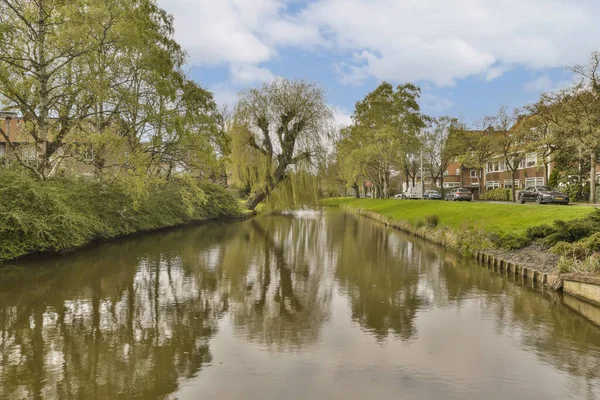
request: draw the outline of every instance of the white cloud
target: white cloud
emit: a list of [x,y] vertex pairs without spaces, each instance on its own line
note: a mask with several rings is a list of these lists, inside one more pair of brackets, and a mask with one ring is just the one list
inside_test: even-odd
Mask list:
[[[498,78],[510,68],[523,66],[533,70],[584,62],[591,51],[597,48],[596,38],[600,37],[600,0],[402,0],[314,0],[303,4],[295,0],[159,0],[161,5],[175,16],[176,39],[189,51],[192,65],[237,65],[231,68],[234,78],[265,80],[266,72],[257,66],[273,59],[283,47],[300,46],[306,49],[328,49],[335,55],[360,55],[346,64],[332,59],[339,80],[345,84],[358,84],[370,76],[396,82],[412,80],[429,81],[441,86],[454,84],[457,80],[471,76],[482,76],[489,80]],[[255,68],[250,75],[234,73]]]
[[333,108],[332,106],[334,123],[337,128],[339,128],[351,125],[352,123],[351,113],[346,109],[342,107],[338,107],[334,106]]
[[237,103],[238,97],[238,91],[237,91],[225,83],[214,85],[208,88],[214,95],[214,99],[217,105],[222,106],[226,106],[230,109],[233,109]]
[[432,0],[428,1],[414,0],[399,1],[381,0],[317,0],[302,13],[305,20],[318,25],[338,48],[350,51],[364,51],[367,64],[363,69],[377,78],[399,81],[423,79],[442,85],[452,84],[457,79],[480,73],[492,80],[506,71],[497,65],[522,65],[532,68],[552,67],[581,61],[597,44],[581,38],[600,37],[600,26],[595,22],[600,13],[600,2],[551,0]]
[[267,68],[260,67],[249,65],[231,65],[230,70],[231,76],[233,80],[237,83],[244,84],[248,84],[258,82],[271,82],[276,78],[274,74]]
[[575,79],[575,75],[570,79],[555,81],[552,80],[548,74],[543,74],[537,78],[525,84],[524,88],[526,91],[540,93],[544,92],[548,93],[555,92],[559,91],[573,84]]
[[551,78],[546,74],[545,74],[525,84],[525,90],[535,92],[544,92],[550,90],[553,84]]
[[446,97],[435,95],[431,93],[424,92],[420,98],[423,110],[423,111],[427,112],[431,112],[440,113],[445,111],[453,106],[453,101]]

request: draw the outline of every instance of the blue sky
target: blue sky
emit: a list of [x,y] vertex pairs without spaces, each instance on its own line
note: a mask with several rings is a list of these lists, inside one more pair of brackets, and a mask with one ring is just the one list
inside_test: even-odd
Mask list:
[[218,103],[233,105],[239,91],[279,77],[292,78],[299,77],[318,82],[326,88],[329,104],[336,109],[335,117],[339,124],[347,123],[355,104],[384,80],[397,84],[410,81],[422,87],[422,110],[431,115],[451,115],[472,122],[486,115],[494,114],[501,106],[520,107],[536,100],[542,92],[552,91],[568,85],[574,75],[565,66],[586,62],[592,50],[600,50],[600,0],[231,0],[159,0],[160,5],[174,16],[177,39],[189,53],[188,75],[215,93]]

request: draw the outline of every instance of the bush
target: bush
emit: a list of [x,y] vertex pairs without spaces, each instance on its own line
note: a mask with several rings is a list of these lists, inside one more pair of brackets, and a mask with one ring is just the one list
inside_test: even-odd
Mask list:
[[556,233],[556,229],[549,225],[541,225],[537,226],[527,227],[526,235],[530,240],[540,239],[544,238],[552,234]]
[[563,273],[592,274],[600,274],[600,254],[594,254],[582,260],[574,258],[570,258],[566,256],[561,257],[557,265],[556,270],[559,274]]
[[487,191],[481,195],[480,199],[482,200],[489,201],[510,201],[511,199],[511,189],[493,189]]
[[425,217],[425,225],[430,228],[434,228],[438,226],[439,224],[439,216],[435,215],[429,215]]
[[563,242],[559,242],[550,249],[551,252],[558,255],[582,260],[594,253],[600,252],[600,233],[596,233],[591,236],[574,243]]
[[532,241],[529,237],[525,236],[506,234],[508,235],[493,235],[491,239],[493,244],[497,247],[506,250],[515,250],[523,248],[529,245]]
[[549,235],[544,239],[544,243],[549,246],[553,246],[559,242],[565,242],[572,243],[584,238],[588,237],[600,231],[600,210],[595,210],[587,219],[579,219],[566,222],[561,220],[554,221],[554,228],[555,232]]
[[63,178],[40,182],[22,172],[2,169],[0,173],[0,262],[28,254],[47,251],[56,252],[65,252],[96,239],[103,239],[187,223],[194,221],[239,214],[238,204],[235,198],[226,192],[223,188],[186,177],[169,181],[131,176],[124,176],[111,183],[80,179],[67,179]]

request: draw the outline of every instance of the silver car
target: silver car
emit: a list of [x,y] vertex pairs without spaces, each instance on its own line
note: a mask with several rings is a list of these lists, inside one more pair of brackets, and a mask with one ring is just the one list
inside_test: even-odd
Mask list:
[[446,201],[472,201],[473,197],[473,196],[470,190],[466,188],[459,188],[450,192],[446,195]]

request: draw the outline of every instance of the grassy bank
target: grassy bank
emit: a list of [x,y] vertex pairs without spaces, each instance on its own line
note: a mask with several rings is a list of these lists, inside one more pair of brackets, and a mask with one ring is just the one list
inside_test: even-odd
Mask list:
[[107,182],[100,182],[87,179],[56,179],[44,182],[40,182],[19,171],[0,170],[0,263],[28,254],[43,252],[65,252],[84,245],[94,240],[108,239],[138,232],[149,231],[210,219],[237,215],[241,213],[237,200],[221,187],[205,182],[199,182],[190,178],[166,181],[135,177],[125,177]]
[[561,258],[555,269],[560,273],[572,272],[587,274],[600,274],[600,209],[592,207],[577,207],[482,203],[463,203],[432,201],[384,200],[339,198],[322,200],[324,206],[339,206],[349,211],[359,213],[440,244],[462,251],[469,252],[494,249],[512,252],[533,244],[543,252],[552,252]]
[[546,224],[551,224],[556,220],[569,220],[586,217],[595,210],[591,207],[569,207],[554,205],[532,205],[456,202],[432,201],[397,200],[362,199],[348,198],[323,199],[322,204],[328,206],[344,206],[371,211],[396,220],[402,220],[414,224],[432,215],[438,216],[440,225],[455,229],[460,229],[466,225],[471,225],[475,224],[483,230],[499,234],[511,234],[518,235],[525,234],[528,227]]

